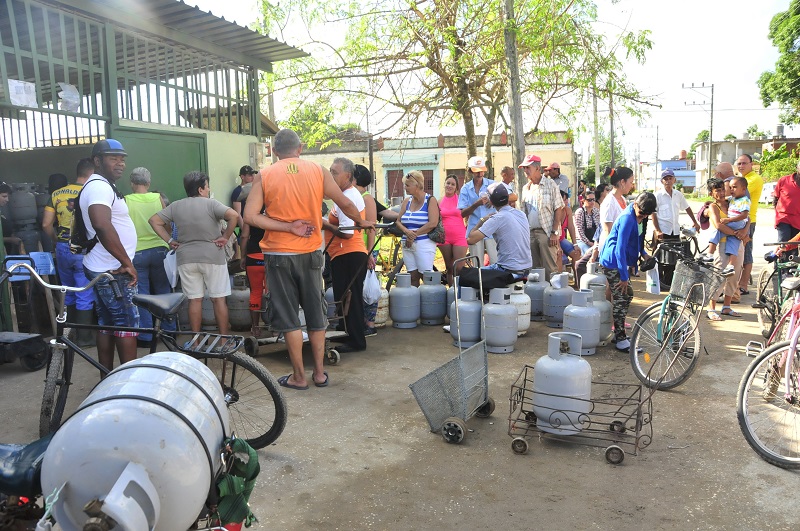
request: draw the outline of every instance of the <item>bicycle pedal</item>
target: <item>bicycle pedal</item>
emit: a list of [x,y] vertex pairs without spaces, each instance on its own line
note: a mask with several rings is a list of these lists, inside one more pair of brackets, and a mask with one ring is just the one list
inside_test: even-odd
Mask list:
[[766,305],[760,302],[756,302],[756,303],[751,304],[751,308],[758,309],[765,309],[766,307]]
[[751,357],[755,357],[764,350],[764,345],[757,341],[749,341],[746,346],[745,352],[746,356]]

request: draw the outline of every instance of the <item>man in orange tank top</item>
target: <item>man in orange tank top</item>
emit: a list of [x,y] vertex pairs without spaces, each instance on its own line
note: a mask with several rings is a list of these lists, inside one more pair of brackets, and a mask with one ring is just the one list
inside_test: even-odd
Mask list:
[[302,334],[297,307],[303,307],[314,362],[312,380],[315,386],[322,387],[328,385],[328,375],[323,369],[325,334],[327,323],[322,284],[323,255],[321,249],[321,211],[323,196],[332,199],[347,216],[363,228],[373,227],[374,223],[363,220],[354,204],[346,198],[328,170],[316,163],[299,159],[303,144],[297,134],[289,129],[282,129],[274,138],[273,149],[279,161],[263,170],[255,180],[245,207],[245,222],[266,230],[260,245],[265,255],[266,276],[271,281],[267,307],[271,329],[284,334],[294,373],[278,378],[282,386],[303,391],[309,387],[302,359]]

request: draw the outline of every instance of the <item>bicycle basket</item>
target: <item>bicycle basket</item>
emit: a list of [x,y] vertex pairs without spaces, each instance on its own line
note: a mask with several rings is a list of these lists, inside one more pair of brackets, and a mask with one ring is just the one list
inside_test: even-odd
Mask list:
[[[670,295],[672,299],[685,301],[703,306],[707,304],[712,296],[716,295],[726,279],[716,270],[697,262],[691,262],[680,260],[676,266],[670,290]],[[692,289],[697,284],[701,285],[696,288]]]

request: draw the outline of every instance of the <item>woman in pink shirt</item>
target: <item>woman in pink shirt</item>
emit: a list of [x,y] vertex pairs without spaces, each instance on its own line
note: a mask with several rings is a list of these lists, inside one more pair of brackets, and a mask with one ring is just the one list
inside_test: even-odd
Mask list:
[[445,233],[445,243],[437,245],[445,261],[447,272],[447,285],[453,285],[453,264],[455,260],[466,256],[468,248],[465,235],[466,227],[458,205],[458,182],[455,175],[449,174],[446,179],[444,186],[445,194],[438,203]]

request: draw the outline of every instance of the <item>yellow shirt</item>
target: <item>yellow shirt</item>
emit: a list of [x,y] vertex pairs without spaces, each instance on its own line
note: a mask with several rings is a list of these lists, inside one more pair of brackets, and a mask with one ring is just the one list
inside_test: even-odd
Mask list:
[[71,184],[57,190],[52,193],[49,203],[45,206],[45,210],[55,212],[58,226],[56,231],[58,242],[69,242],[76,197],[82,188],[81,184]]
[[748,181],[748,190],[751,202],[751,207],[749,215],[749,219],[752,224],[756,222],[756,215],[764,182],[762,177],[754,171],[752,171],[743,177]]

